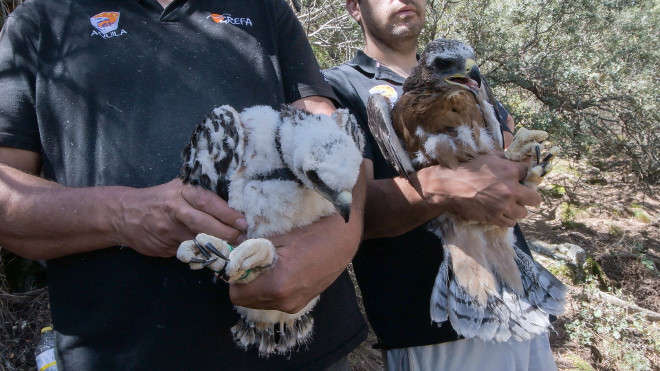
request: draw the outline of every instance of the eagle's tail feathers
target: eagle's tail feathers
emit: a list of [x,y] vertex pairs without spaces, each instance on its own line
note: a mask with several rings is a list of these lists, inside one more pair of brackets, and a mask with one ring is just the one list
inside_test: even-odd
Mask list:
[[449,266],[451,263],[451,257],[447,250],[445,250],[443,262],[441,264],[437,273],[431,297],[430,308],[431,318],[433,322],[438,324],[447,320],[448,319],[449,279]]
[[523,287],[530,304],[549,314],[558,315],[563,313],[567,288],[564,284],[542,266],[533,260],[521,250],[516,248],[516,263],[521,273],[523,280]]
[[267,358],[273,354],[285,355],[291,352],[295,347],[305,345],[311,341],[314,323],[314,319],[310,312],[320,298],[316,297],[302,310],[296,314],[292,314],[271,310],[261,310],[239,307],[235,307],[240,316],[239,320],[231,329],[234,341],[241,348],[246,350],[253,346],[258,349],[260,357]]
[[511,312],[511,316],[509,326],[513,333],[515,339],[520,340],[528,340],[537,335],[545,332],[550,325],[548,315],[538,308],[524,300],[521,300],[514,294],[506,292],[504,296],[504,300]]
[[481,330],[481,326],[484,316],[485,307],[482,307],[477,300],[469,295],[464,288],[460,286],[456,280],[452,280],[449,285],[450,293],[448,303],[448,315],[453,327],[457,333],[467,338],[471,338],[479,336]]

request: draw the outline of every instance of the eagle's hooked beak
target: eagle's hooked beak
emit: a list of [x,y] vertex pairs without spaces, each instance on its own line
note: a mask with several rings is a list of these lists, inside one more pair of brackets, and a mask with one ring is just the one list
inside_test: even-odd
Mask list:
[[479,70],[474,60],[470,59],[467,59],[464,66],[463,71],[454,74],[445,78],[445,81],[451,84],[461,86],[471,91],[475,94],[478,94],[478,90],[481,88],[482,82],[482,78]]
[[479,87],[481,87],[482,81],[482,79],[480,71],[475,61],[471,59],[468,59],[465,66],[466,70],[466,75],[471,79],[477,82]]
[[307,172],[306,174],[316,192],[332,203],[335,208],[347,224],[350,218],[352,199],[352,193],[350,190],[338,191],[331,190],[325,183],[323,183],[316,172],[312,170]]
[[335,201],[331,201],[339,213],[343,218],[346,223],[348,223],[350,217],[352,200],[352,195],[351,191],[343,191],[339,192],[335,198]]

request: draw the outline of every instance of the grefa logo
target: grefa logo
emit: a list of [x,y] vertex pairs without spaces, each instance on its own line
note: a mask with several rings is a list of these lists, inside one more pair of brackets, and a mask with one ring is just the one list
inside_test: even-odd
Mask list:
[[90,18],[90,22],[97,30],[93,30],[90,36],[100,36],[105,39],[113,37],[120,36],[127,33],[124,29],[117,31],[118,29],[120,14],[119,12],[102,12],[95,15]]
[[226,23],[234,25],[253,26],[253,24],[250,18],[242,17],[232,17],[230,13],[217,14],[213,13],[206,18],[211,18],[214,22],[219,23]]

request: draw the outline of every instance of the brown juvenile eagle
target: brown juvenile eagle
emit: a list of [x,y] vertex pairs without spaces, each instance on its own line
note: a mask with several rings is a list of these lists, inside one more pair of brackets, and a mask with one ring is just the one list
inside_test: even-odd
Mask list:
[[[260,273],[276,264],[275,247],[267,238],[314,222],[338,211],[348,223],[353,189],[358,177],[364,140],[354,117],[344,110],[338,110],[333,116],[317,115],[285,105],[280,111],[264,106],[251,107],[239,113],[230,106],[223,106],[216,109],[197,127],[184,151],[185,158],[181,176],[184,182],[203,186],[227,200],[229,206],[244,213],[248,223],[247,240],[234,248],[221,239],[201,233],[195,239],[182,242],[176,256],[193,269],[210,268],[229,282],[248,283]],[[235,306],[242,319],[231,329],[235,341],[241,348],[256,347],[262,357],[290,352],[295,346],[307,343],[312,337],[313,318],[309,313],[320,298],[316,297],[302,310],[294,315],[274,310],[259,310]]]
[[[477,337],[487,341],[526,340],[546,331],[550,325],[548,314],[559,315],[563,310],[566,288],[560,281],[516,246],[513,229],[469,221],[449,211],[427,223],[427,229],[441,238],[444,255],[433,289],[430,306],[431,320],[438,324],[449,319],[458,334],[467,338]],[[381,95],[371,95],[368,106],[369,126],[384,155],[404,177],[409,179],[407,173],[437,164],[450,168],[483,154],[499,152],[504,148],[500,125],[502,120],[494,108],[495,101],[475,62],[475,54],[471,47],[459,41],[438,39],[428,45],[403,86],[403,93],[390,112],[390,103]],[[554,146],[544,160],[540,158],[541,142],[548,136],[545,132],[520,129],[504,156],[517,162],[532,154],[532,165],[524,183],[535,188],[551,167],[549,159],[559,151]]]

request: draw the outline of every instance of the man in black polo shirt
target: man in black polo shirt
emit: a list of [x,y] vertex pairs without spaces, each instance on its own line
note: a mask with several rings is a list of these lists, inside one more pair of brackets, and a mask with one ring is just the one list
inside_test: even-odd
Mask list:
[[[216,106],[227,104],[239,110],[258,104],[278,108],[285,102],[318,113],[332,113],[334,94],[323,78],[299,22],[284,0],[171,1],[157,0],[31,0],[18,7],[8,18],[0,35],[0,245],[24,257],[47,260],[51,307],[56,334],[58,368],[74,370],[218,370],[347,369],[346,355],[366,337],[366,326],[356,306],[352,283],[344,270],[358,246],[362,224],[359,216],[347,224],[338,216],[326,218],[302,230],[272,239],[280,254],[277,266],[248,285],[213,284],[211,270],[193,271],[173,257],[179,244],[202,231],[239,244],[246,226],[243,215],[229,208],[222,199],[197,187],[185,186],[176,178],[182,162],[180,154],[197,123]],[[256,350],[242,351],[233,343],[229,328],[239,319],[231,304],[295,312],[321,292],[321,300],[314,310],[315,325],[313,342],[289,355],[258,359]],[[354,198],[355,215],[361,215],[365,182],[358,182]]]
[[[518,183],[520,174],[526,174],[526,165],[508,161],[492,155],[486,155],[461,165],[454,170],[436,166],[425,168],[411,175],[414,182],[418,182],[424,194],[424,199],[385,161],[372,136],[368,135],[366,153],[371,161],[367,161],[367,204],[365,208],[365,223],[364,240],[352,264],[360,286],[368,318],[378,338],[377,348],[383,349],[384,361],[388,370],[543,370],[555,368],[547,337],[540,337],[530,342],[486,343],[479,340],[460,340],[448,321],[436,326],[431,322],[429,309],[431,292],[443,255],[438,238],[424,228],[424,223],[448,210],[472,220],[511,227],[528,212],[524,205],[538,205],[541,199],[538,193]],[[350,61],[324,72],[343,106],[354,114],[364,129],[368,133],[366,107],[368,98],[371,93],[382,93],[394,103],[402,93],[402,84],[417,62],[416,49],[417,41],[425,21],[426,2],[422,0],[402,1],[346,0],[346,8],[362,28],[365,38],[365,47]],[[499,106],[510,127],[503,127],[506,144],[512,140],[513,121],[504,108]],[[518,239],[528,251],[520,230],[516,229]]]

